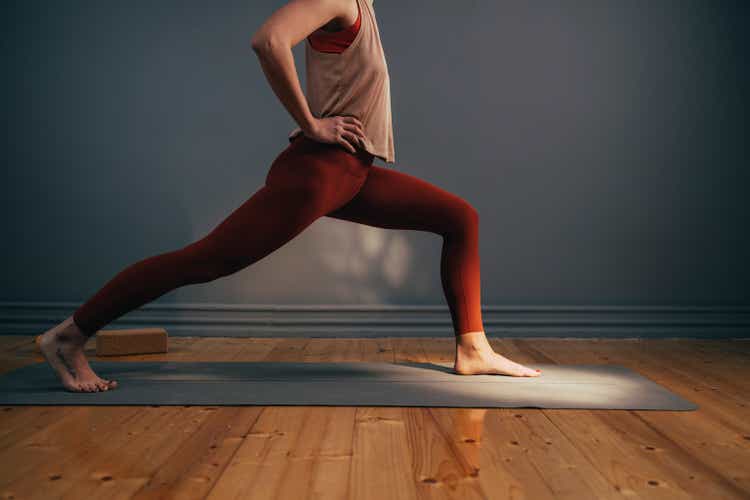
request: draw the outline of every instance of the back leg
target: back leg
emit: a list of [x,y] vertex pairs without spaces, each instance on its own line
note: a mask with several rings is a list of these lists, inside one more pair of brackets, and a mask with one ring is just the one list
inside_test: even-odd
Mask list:
[[180,249],[153,256],[132,264],[121,271],[76,311],[74,317],[76,324],[89,336],[120,316],[145,304],[176,288],[190,284],[205,283],[234,273],[260,260],[292,239],[337,203],[326,190],[299,185],[289,188],[264,185],[206,236]]

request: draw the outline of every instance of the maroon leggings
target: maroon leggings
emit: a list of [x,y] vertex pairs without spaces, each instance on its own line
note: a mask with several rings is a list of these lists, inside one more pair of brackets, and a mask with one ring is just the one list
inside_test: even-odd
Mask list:
[[174,289],[185,285],[209,282],[234,273],[258,261],[289,241],[319,218],[325,216],[383,228],[428,231],[442,236],[441,278],[443,290],[450,310],[455,335],[484,329],[481,314],[480,287],[480,263],[478,247],[478,214],[474,207],[460,197],[416,177],[372,164],[373,155],[359,148],[355,155],[337,144],[320,143],[300,134],[273,161],[262,187],[203,238],[177,250],[149,257],[126,267],[74,312],[74,322],[89,336],[120,316]]

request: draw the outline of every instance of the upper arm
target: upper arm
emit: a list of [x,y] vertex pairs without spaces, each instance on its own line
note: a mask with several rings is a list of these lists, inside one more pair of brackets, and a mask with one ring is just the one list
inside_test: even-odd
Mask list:
[[259,47],[271,41],[293,47],[311,33],[326,24],[332,19],[345,14],[345,5],[343,0],[291,0],[270,15],[252,37],[252,45],[254,49]]

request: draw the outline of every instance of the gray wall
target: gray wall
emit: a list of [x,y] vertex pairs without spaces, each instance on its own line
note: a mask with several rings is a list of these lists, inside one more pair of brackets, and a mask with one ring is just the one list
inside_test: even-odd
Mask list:
[[[397,170],[417,176],[466,198],[480,211],[483,304],[576,305],[748,305],[750,239],[747,229],[748,133],[747,2],[605,1],[400,2],[376,0],[375,7],[391,76]],[[250,36],[282,2],[169,0],[116,2],[23,0],[2,2],[3,47],[4,171],[2,189],[2,301],[82,301],[126,265],[154,254],[177,249],[203,236],[260,187],[272,160],[288,143],[285,135],[296,125],[272,92],[250,47]],[[162,296],[157,303],[304,304],[444,304],[439,275],[440,237],[429,233],[392,231],[323,218],[274,254],[234,275],[212,283],[184,287]],[[301,43],[294,49],[299,75],[304,85],[304,51]]]

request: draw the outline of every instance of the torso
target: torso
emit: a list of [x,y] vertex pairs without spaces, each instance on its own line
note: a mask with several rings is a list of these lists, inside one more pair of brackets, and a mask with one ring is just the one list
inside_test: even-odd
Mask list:
[[[353,8],[328,22],[308,35],[305,45],[306,95],[311,113],[318,118],[333,116],[354,116],[362,122],[365,136],[361,148],[388,163],[394,163],[393,129],[391,116],[390,85],[388,69],[373,6],[374,0],[347,0]],[[304,132],[297,126],[288,136],[291,141]],[[341,4],[344,11],[347,4]]]

